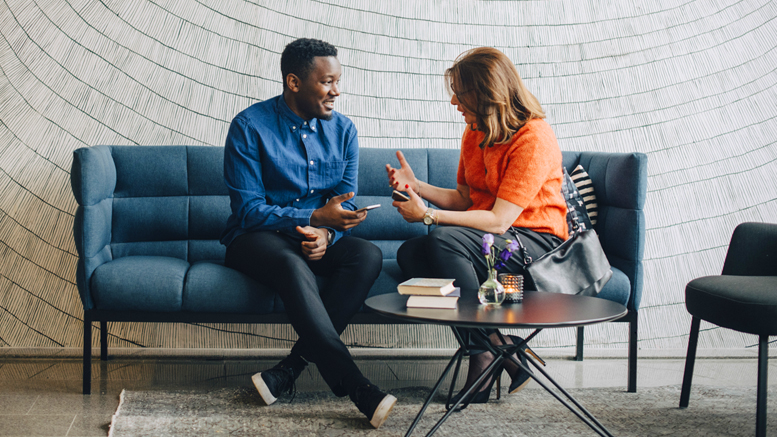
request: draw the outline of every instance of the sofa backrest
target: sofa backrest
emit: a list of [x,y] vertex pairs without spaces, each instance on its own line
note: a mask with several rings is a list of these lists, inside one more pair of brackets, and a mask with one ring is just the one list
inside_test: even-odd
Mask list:
[[[428,228],[420,223],[407,223],[392,206],[391,192],[385,168],[387,163],[398,169],[399,167],[395,149],[373,149],[361,148],[360,153],[359,178],[358,183],[359,187],[356,202],[359,207],[380,203],[382,207],[369,212],[366,220],[361,224],[352,230],[352,235],[370,240],[382,250],[385,259],[395,259],[397,250],[405,240],[428,233]],[[417,178],[445,188],[455,188],[459,154],[459,150],[435,149],[401,149],[407,161],[411,166]]]
[[[134,255],[153,255],[170,256],[188,261],[223,260],[226,249],[218,242],[230,211],[228,194],[223,177],[223,148],[202,146],[96,146],[75,150],[71,175],[72,190],[79,205],[74,226],[75,244],[80,256],[77,277],[83,298],[91,272],[101,264],[116,258]],[[599,219],[596,228],[611,264],[625,272],[633,284],[629,309],[638,308],[642,285],[642,261],[645,227],[643,210],[646,190],[646,155],[637,153],[626,154],[579,152],[564,152],[564,165],[570,171],[578,164],[582,164],[591,176],[599,203]],[[409,224],[391,207],[391,190],[388,186],[385,165],[399,166],[394,149],[373,149],[361,148],[360,152],[359,189],[356,202],[360,207],[380,203],[382,207],[371,211],[364,223],[353,229],[353,235],[371,240],[382,249],[385,258],[395,258],[396,251],[404,240],[427,233],[427,227],[419,223]],[[459,151],[448,149],[404,149],[403,153],[418,178],[442,187],[455,188]]]

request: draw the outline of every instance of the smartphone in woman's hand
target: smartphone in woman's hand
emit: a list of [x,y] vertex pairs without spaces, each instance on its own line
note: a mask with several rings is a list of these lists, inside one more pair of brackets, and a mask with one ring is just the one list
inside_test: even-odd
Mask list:
[[406,201],[410,200],[410,198],[404,194],[396,190],[394,190],[392,194],[392,199],[396,201]]

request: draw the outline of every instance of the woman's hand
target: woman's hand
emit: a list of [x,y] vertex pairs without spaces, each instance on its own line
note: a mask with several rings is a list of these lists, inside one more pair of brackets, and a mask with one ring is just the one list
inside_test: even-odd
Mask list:
[[428,208],[420,197],[407,185],[401,188],[405,189],[411,199],[407,201],[396,201],[392,202],[392,206],[396,207],[398,211],[406,221],[410,223],[417,222],[421,222]]
[[397,151],[396,154],[401,167],[398,169],[393,168],[390,164],[386,164],[386,168],[390,185],[393,189],[404,190],[409,188],[416,193],[420,193],[420,184],[415,177],[412,169],[405,159],[401,151]]

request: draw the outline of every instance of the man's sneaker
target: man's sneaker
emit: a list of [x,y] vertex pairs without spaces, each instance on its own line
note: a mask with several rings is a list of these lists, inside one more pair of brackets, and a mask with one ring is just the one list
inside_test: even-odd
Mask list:
[[284,393],[292,393],[295,387],[296,376],[294,371],[290,368],[280,364],[268,370],[256,374],[252,376],[252,380],[261,397],[267,406],[275,402],[280,395]]
[[372,384],[365,384],[356,388],[354,392],[349,396],[360,411],[369,419],[372,426],[377,429],[382,425],[389,415],[397,400],[394,396],[384,393],[376,386]]

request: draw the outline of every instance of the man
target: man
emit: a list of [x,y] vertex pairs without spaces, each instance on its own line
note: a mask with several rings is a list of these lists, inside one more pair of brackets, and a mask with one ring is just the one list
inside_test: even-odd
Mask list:
[[[326,42],[301,38],[286,46],[281,57],[284,94],[251,106],[237,115],[231,123],[225,146],[224,173],[230,196],[232,212],[221,240],[227,246],[226,265],[242,272],[275,290],[282,300],[291,323],[299,337],[288,356],[273,368],[254,375],[252,379],[263,400],[269,406],[283,393],[291,391],[297,378],[309,362],[314,362],[325,381],[337,396],[348,396],[376,429],[384,422],[396,402],[396,398],[381,391],[362,375],[340,337],[348,322],[361,306],[381,269],[383,253],[370,242],[347,235],[366,218],[366,211],[357,212],[353,200],[357,186],[358,144],[356,128],[348,118],[334,111],[341,71],[336,48]],[[326,286],[318,289],[316,275],[329,276]]]

